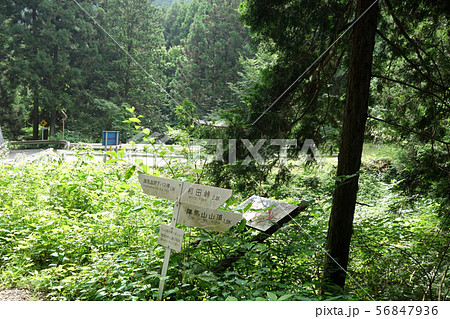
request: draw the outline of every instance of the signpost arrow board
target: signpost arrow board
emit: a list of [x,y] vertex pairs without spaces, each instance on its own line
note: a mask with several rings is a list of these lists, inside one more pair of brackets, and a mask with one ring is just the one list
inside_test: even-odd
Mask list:
[[171,200],[176,201],[180,195],[181,190],[182,186],[182,182],[170,179],[163,178],[150,175],[140,174],[139,179],[140,183],[145,194],[156,196]]
[[198,227],[209,231],[213,231],[224,232],[237,223],[242,220],[242,214],[220,210],[205,208],[200,207],[192,205],[182,204],[179,213],[179,217],[178,222],[184,225],[194,227]]
[[166,251],[162,268],[158,300],[162,300],[165,280],[162,278],[166,277],[171,250],[181,251],[184,231],[175,227],[181,213],[181,218],[179,222],[188,226],[200,227],[204,229],[219,231],[225,231],[242,219],[242,215],[237,213],[216,210],[232,195],[232,190],[173,180],[150,175],[141,174],[138,178],[144,193],[150,195],[164,198],[175,201],[174,209],[172,219],[170,226],[163,224],[161,225],[158,243],[166,247]]
[[[192,205],[206,208],[217,209],[231,197],[232,191],[233,190],[197,184],[184,182],[148,175],[142,174],[138,177],[143,190],[146,194],[164,198],[167,199],[176,201],[180,196],[180,203]],[[180,190],[183,185],[183,191],[179,197]]]
[[181,195],[180,202],[184,204],[192,205],[205,208],[217,209],[228,200],[231,196],[233,190],[209,186],[184,182],[184,190]]

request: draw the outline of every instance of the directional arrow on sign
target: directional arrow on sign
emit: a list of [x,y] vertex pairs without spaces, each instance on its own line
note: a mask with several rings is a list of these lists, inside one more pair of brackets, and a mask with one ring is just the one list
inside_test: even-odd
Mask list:
[[232,190],[198,184],[184,182],[183,191],[181,195],[180,202],[183,204],[191,205],[205,208],[216,209],[226,202],[232,195]]
[[142,174],[138,176],[138,178],[144,193],[150,195],[160,197],[171,200],[177,200],[180,194],[181,189],[183,183],[179,181],[159,177],[150,175]]
[[214,231],[223,232],[225,231],[242,220],[242,214],[238,213],[195,206],[193,205],[181,204],[180,210],[179,212],[178,223],[188,226],[194,227],[198,227],[210,231]]
[[[226,202],[232,196],[232,190],[192,183],[184,182],[143,174],[139,175],[139,180],[143,190],[147,194],[175,201],[179,198],[181,203],[191,205],[207,208],[216,209]],[[179,192],[183,186],[183,190],[180,197]]]

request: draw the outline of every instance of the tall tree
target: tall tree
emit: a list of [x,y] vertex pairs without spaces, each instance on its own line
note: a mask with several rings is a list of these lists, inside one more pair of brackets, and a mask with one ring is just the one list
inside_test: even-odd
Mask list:
[[14,0],[6,8],[10,27],[14,35],[11,42],[10,53],[14,57],[10,62],[10,76],[15,78],[22,88],[22,92],[30,96],[32,105],[31,117],[33,129],[33,138],[37,140],[39,133],[39,122],[44,119],[51,124],[51,134],[55,133],[56,117],[57,111],[72,103],[73,99],[69,94],[69,89],[73,84],[75,74],[71,65],[71,56],[74,52],[72,35],[74,20],[74,6],[72,2],[56,1],[46,1],[38,0],[28,1]]
[[46,66],[40,71],[41,81],[40,95],[41,97],[41,111],[42,117],[48,121],[50,130],[49,135],[54,137],[57,118],[57,116],[63,109],[70,108],[76,97],[71,95],[71,87],[76,85],[78,73],[72,62],[76,53],[74,49],[75,43],[73,26],[75,21],[76,13],[76,8],[72,2],[58,1],[45,1],[38,7],[41,14],[41,18],[44,22],[40,31],[39,40],[42,45],[39,49],[39,57],[41,65]]
[[[96,38],[98,51],[97,56],[97,61],[93,66],[95,72],[89,80],[87,89],[90,93],[90,98],[87,102],[91,110],[83,110],[80,116],[84,118],[92,115],[92,110],[98,115],[97,120],[104,116],[111,117],[112,122],[105,124],[103,120],[101,125],[107,125],[102,129],[118,129],[127,106],[135,107],[137,113],[143,115],[147,122],[144,125],[156,128],[164,127],[164,117],[161,112],[161,107],[167,103],[167,98],[159,85],[165,82],[159,62],[164,54],[164,45],[162,29],[162,15],[161,10],[153,6],[146,0],[113,0],[106,1],[100,0],[94,14],[96,19],[117,43],[100,29]],[[114,113],[118,114],[114,121]]]
[[191,12],[196,9],[193,21],[190,25],[189,33],[183,44],[184,60],[180,61],[175,83],[175,87],[180,100],[187,99],[191,100],[198,108],[200,115],[205,116],[215,111],[229,107],[235,102],[228,84],[236,81],[241,68],[239,62],[240,56],[249,56],[249,51],[247,45],[249,41],[248,33],[240,21],[238,12],[239,0],[224,1],[208,0],[191,2],[187,11],[186,18],[181,27],[190,22]]
[[25,124],[28,119],[27,109],[20,103],[14,103],[21,99],[23,94],[27,95],[26,89],[20,86],[20,82],[13,69],[13,61],[15,60],[14,51],[14,21],[7,15],[10,10],[11,3],[3,2],[0,5],[0,122],[3,128],[4,135],[13,138],[21,134],[21,129]]
[[378,9],[378,2],[370,8],[374,0],[358,0],[356,10],[356,19],[366,12],[353,27],[352,44],[345,107],[339,152],[337,173],[338,179],[333,197],[333,204],[329,222],[327,241],[327,253],[325,261],[324,276],[325,285],[333,284],[344,288],[348,263],[351,238],[353,231],[353,221],[358,189],[358,181],[365,130],[365,124],[367,119],[372,71],[373,52],[377,27]]
[[194,20],[194,17],[196,14],[200,5],[198,0],[194,0],[189,3],[185,1],[176,1],[169,7],[165,13],[164,26],[164,34],[166,45],[168,48],[180,45],[187,39],[189,33],[190,27]]

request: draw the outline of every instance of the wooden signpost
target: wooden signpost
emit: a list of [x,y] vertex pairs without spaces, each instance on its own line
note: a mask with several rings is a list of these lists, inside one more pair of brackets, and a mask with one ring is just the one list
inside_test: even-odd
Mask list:
[[218,210],[217,209],[231,197],[232,190],[173,180],[149,175],[141,174],[139,180],[144,193],[150,195],[164,198],[175,201],[174,209],[170,225],[162,224],[160,230],[158,239],[158,243],[166,248],[165,256],[161,273],[158,300],[162,300],[164,287],[171,251],[172,249],[179,252],[181,249],[184,231],[175,227],[177,223],[193,227],[199,227],[204,229],[222,232],[225,231],[237,223],[242,219],[242,214]]

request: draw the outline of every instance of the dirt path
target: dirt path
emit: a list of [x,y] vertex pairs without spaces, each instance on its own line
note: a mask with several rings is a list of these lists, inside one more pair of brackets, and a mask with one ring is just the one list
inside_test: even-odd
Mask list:
[[1,287],[0,289],[0,301],[33,301],[44,300],[43,296],[35,293],[33,293],[26,289],[17,289],[19,288],[1,290]]

